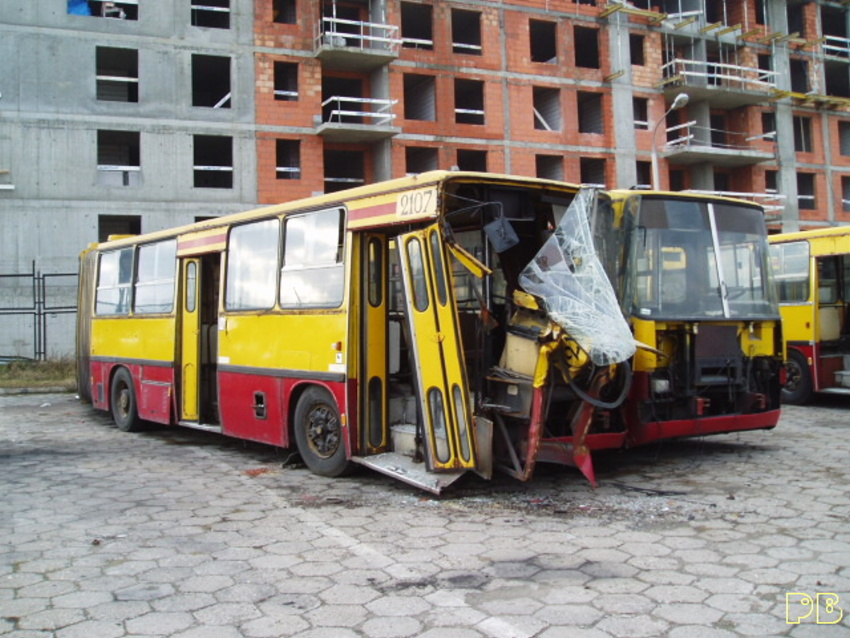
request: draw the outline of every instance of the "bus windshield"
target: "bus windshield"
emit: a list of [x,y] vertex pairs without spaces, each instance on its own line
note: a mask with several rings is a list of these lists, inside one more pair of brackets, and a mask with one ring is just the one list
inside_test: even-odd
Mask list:
[[728,202],[652,197],[644,196],[641,201],[632,237],[631,315],[655,319],[696,319],[778,317],[778,308],[768,258],[767,236],[762,212],[757,208]]

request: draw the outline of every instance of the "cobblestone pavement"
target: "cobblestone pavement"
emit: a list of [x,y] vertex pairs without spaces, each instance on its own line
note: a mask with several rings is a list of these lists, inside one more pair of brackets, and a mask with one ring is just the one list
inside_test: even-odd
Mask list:
[[[596,464],[601,486],[593,491],[574,469],[550,468],[525,485],[503,477],[489,483],[471,476],[439,499],[366,471],[345,479],[323,479],[287,462],[287,452],[189,430],[162,428],[138,434],[122,434],[105,417],[67,395],[0,396],[0,635],[16,637],[109,638],[126,636],[192,638],[271,637],[581,638],[667,636],[674,638],[722,638],[736,636],[850,637],[850,399],[825,401],[803,408],[789,407],[775,430],[672,443],[608,455]],[[786,621],[807,612],[813,612],[794,626]]]

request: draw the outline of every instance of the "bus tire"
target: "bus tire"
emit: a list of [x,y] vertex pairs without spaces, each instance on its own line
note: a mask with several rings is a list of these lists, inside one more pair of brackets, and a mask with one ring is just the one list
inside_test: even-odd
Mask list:
[[135,432],[141,429],[142,423],[138,413],[135,391],[131,373],[125,368],[121,368],[116,371],[112,381],[110,399],[112,416],[116,426],[121,430],[127,432]]
[[802,405],[810,401],[812,390],[812,378],[807,359],[800,351],[793,349],[788,349],[788,359],[785,363],[786,373],[786,383],[781,392],[782,402],[791,405]]
[[311,387],[302,394],[297,403],[294,418],[294,434],[299,453],[303,461],[312,472],[320,476],[337,477],[349,473],[352,464],[347,458],[342,426],[339,411],[333,398],[327,390],[317,387]]

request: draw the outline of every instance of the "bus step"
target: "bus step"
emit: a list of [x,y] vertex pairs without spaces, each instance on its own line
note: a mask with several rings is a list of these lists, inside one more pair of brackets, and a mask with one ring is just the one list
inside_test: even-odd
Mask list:
[[432,473],[427,471],[424,463],[416,462],[410,457],[393,452],[388,452],[365,457],[351,457],[353,461],[386,475],[393,477],[406,483],[432,493],[437,494],[457,480],[464,474],[465,470],[454,472]]
[[850,388],[850,370],[844,370],[840,371],[835,371],[835,377],[836,383],[840,386],[847,388]]
[[220,425],[212,424],[208,424],[190,421],[180,421],[178,424],[181,426],[204,431],[216,433],[221,433],[222,429]]
[[850,387],[833,387],[831,388],[821,388],[818,392],[826,394],[830,394],[845,395],[845,396],[850,395]]

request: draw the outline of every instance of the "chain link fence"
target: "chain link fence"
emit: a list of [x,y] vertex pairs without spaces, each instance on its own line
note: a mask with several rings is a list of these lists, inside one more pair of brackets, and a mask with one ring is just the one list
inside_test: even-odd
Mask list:
[[0,274],[0,359],[27,359],[40,360],[69,358],[74,356],[75,342],[75,328],[77,305],[77,273],[40,273],[33,262],[31,272],[22,274]]

